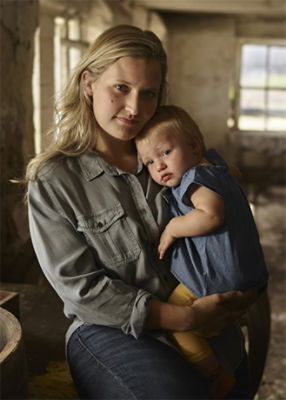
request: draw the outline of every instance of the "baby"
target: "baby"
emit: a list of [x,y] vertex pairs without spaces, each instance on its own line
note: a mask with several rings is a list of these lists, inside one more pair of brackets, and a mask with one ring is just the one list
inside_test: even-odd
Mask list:
[[[193,119],[181,108],[174,106],[162,106],[136,138],[136,146],[142,162],[146,165],[153,180],[159,184],[171,188],[166,193],[173,217],[163,231],[158,248],[160,260],[172,243],[171,271],[180,283],[171,295],[168,301],[178,304],[192,304],[198,297],[231,290],[244,290],[250,288],[265,289],[268,276],[256,226],[246,197],[237,180],[240,174],[234,166],[228,166],[214,149],[206,150],[202,134]],[[218,362],[207,341],[191,332],[171,332],[172,338],[182,351],[207,381],[210,394],[214,399],[221,399],[227,395],[235,383],[234,377]]]

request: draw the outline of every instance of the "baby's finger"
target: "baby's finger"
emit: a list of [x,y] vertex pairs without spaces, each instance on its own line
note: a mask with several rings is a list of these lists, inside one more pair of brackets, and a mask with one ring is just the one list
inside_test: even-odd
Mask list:
[[158,246],[158,251],[159,259],[162,259],[164,257],[165,251],[165,250],[161,244]]

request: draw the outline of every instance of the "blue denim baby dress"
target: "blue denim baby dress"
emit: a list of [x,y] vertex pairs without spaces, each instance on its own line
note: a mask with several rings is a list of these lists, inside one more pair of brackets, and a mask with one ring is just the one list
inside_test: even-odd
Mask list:
[[227,164],[214,149],[210,149],[203,155],[213,166],[198,165],[192,168],[185,173],[179,185],[172,188],[172,195],[170,199],[171,212],[173,216],[185,215],[193,209],[188,196],[189,187],[193,184],[204,186],[211,190],[223,198],[225,209],[225,216],[224,223],[218,228],[204,235],[177,239],[174,244],[171,259],[171,271],[175,277],[198,297],[232,290],[243,290],[254,287],[263,288],[267,282],[268,275],[256,225],[246,196],[236,179],[230,173]]

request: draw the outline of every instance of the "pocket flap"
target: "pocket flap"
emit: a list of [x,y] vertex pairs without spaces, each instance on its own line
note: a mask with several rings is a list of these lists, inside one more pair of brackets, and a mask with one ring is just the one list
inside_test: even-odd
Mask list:
[[119,219],[124,215],[124,211],[121,205],[122,204],[118,204],[113,207],[109,209],[101,210],[100,213],[87,216],[78,216],[78,231],[91,231],[96,233],[100,233],[106,230]]

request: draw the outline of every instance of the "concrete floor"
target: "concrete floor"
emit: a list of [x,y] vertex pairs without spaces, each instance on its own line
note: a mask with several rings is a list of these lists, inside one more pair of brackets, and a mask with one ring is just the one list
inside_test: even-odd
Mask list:
[[[272,322],[270,346],[264,374],[256,400],[286,400],[286,394],[286,292],[285,288],[286,282],[285,242],[286,220],[285,208],[286,202],[286,187],[276,186],[265,187],[261,185],[254,186],[245,184],[245,188],[254,207],[253,209],[270,274],[269,288]],[[69,378],[64,359],[64,335],[69,323],[62,314],[62,304],[53,291],[48,285],[2,284],[3,289],[16,291],[20,293],[20,316],[24,334],[30,383],[29,394],[29,399],[54,399],[65,398],[71,399],[77,397],[70,381],[66,383]]]

